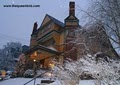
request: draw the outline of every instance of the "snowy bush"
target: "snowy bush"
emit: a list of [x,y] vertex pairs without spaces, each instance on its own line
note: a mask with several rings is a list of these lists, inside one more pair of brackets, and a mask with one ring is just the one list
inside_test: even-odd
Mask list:
[[29,78],[34,77],[34,70],[29,69],[25,71],[24,76],[25,77]]
[[[55,66],[54,70],[56,73],[59,79],[61,80],[62,84],[63,85],[63,82],[66,85],[77,85],[79,83],[80,77],[84,75],[88,75],[92,78],[93,78],[99,82],[94,82],[97,83],[98,83],[102,85],[119,85],[120,81],[118,81],[120,78],[120,61],[118,60],[113,60],[115,59],[106,58],[109,60],[105,60],[107,59],[103,57],[100,59],[99,58],[96,62],[96,55],[93,56],[88,54],[89,55],[84,56],[76,61],[68,61],[63,65],[65,66],[60,65],[56,63],[56,68]],[[74,82],[74,84],[70,83],[70,81]]]
[[107,61],[103,58],[102,58],[98,61],[96,61],[96,56],[89,56],[88,58],[88,55],[86,56],[81,59],[78,60],[84,64],[80,67],[82,72],[86,71],[90,74],[91,74],[92,77],[97,80],[102,84],[105,85],[103,84],[112,85],[118,85],[120,82],[118,80],[120,75],[119,70],[120,72],[120,62],[119,60],[115,60],[108,58],[108,61]]

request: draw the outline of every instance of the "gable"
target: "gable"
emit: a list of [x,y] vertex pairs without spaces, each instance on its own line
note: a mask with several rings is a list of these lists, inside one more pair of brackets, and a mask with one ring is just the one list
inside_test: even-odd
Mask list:
[[44,25],[51,20],[47,15],[46,15],[41,25],[42,27]]
[[40,27],[44,27],[47,23],[52,22],[55,24],[60,25],[58,26],[64,27],[64,23],[63,23],[55,18],[47,14],[46,13],[44,20],[43,19],[42,23]]
[[78,20],[76,17],[71,15],[72,16],[68,16],[65,20]]
[[77,19],[73,16],[70,16],[69,19]]

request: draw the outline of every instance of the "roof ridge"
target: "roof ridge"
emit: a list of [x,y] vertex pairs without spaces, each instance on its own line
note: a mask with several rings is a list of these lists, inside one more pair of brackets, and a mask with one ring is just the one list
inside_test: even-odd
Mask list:
[[63,27],[64,27],[64,23],[57,19],[48,14],[45,15],[47,16],[55,23]]

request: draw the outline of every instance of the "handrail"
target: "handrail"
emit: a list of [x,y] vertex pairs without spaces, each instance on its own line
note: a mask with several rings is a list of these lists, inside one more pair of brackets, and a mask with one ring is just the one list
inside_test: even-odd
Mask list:
[[[26,85],[37,78],[50,71],[45,71],[45,72],[35,77],[24,84],[22,85]],[[35,82],[34,83],[35,85]]]

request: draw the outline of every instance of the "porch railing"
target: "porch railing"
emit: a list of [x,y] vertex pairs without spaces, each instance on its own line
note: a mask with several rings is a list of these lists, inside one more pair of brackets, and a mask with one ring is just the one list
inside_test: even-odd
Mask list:
[[46,73],[50,71],[45,71],[45,72],[35,77],[24,84],[22,85],[27,85],[28,84],[32,81],[34,80],[34,84],[32,85],[35,85],[36,81],[36,78],[40,77]]

